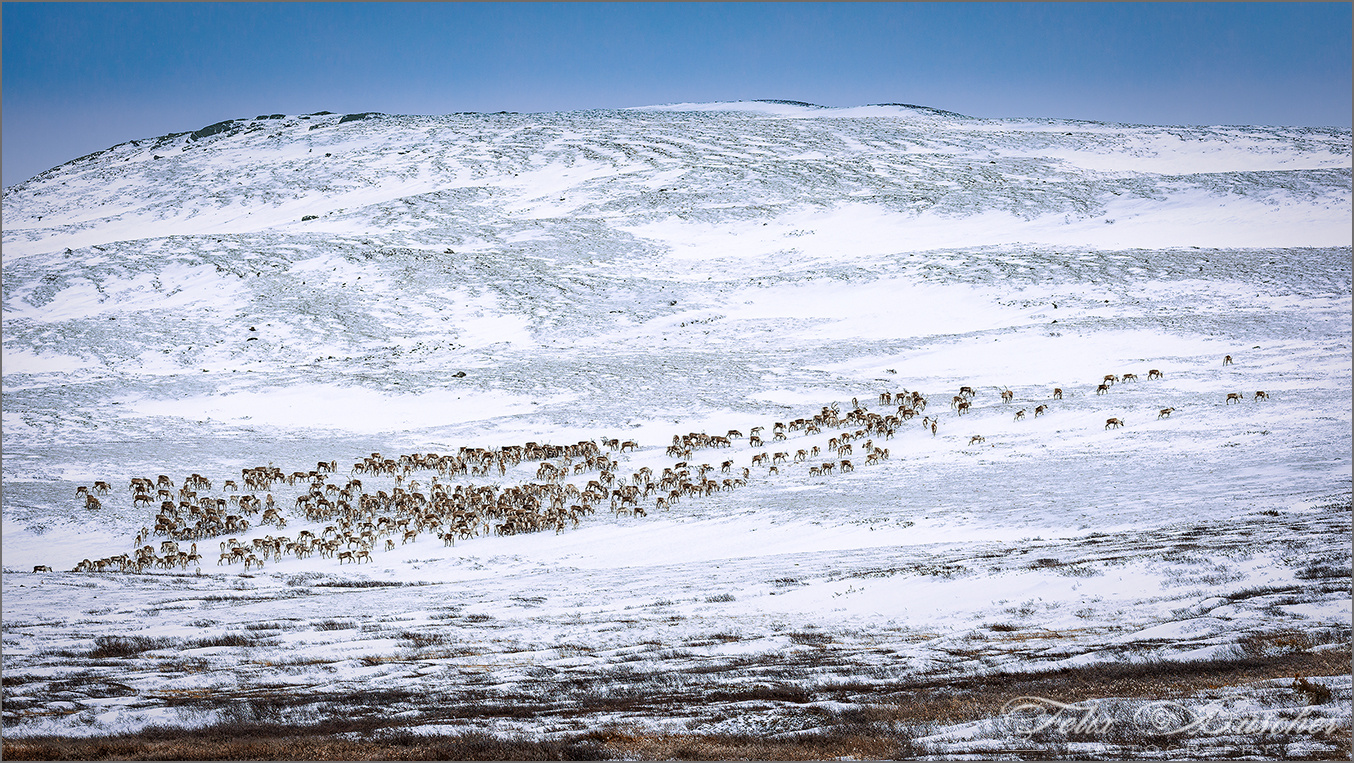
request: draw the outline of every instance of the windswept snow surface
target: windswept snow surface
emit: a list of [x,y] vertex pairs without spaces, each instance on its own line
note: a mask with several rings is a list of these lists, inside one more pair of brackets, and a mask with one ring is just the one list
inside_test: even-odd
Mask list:
[[[128,142],[60,166],[6,191],[3,200],[3,625],[5,734],[89,734],[240,718],[294,722],[369,711],[416,726],[559,733],[617,723],[676,732],[785,733],[814,727],[831,708],[871,701],[865,683],[1139,659],[1219,656],[1254,634],[1306,631],[1319,643],[1350,640],[1351,138],[1349,129],[1139,126],[1046,120],[988,120],[897,104],[833,110],[786,101],[546,114],[304,115],[238,120],[212,130]],[[613,439],[639,442],[613,457],[618,475],[708,462],[721,483],[750,468],[747,485],[619,516],[606,503],[560,530],[439,542],[430,531],[386,551],[384,527],[368,564],[282,555],[253,570],[217,561],[221,542],[325,532],[295,504],[306,484],[227,490],[244,468],[273,465],[288,473],[337,460],[336,488],[362,458]],[[194,472],[214,482],[196,498],[273,493],[288,524],[196,539],[200,564],[123,573],[69,572],[81,562],[128,554],[157,509],[132,503],[131,478],[168,475],[177,491]],[[827,450],[854,422],[772,441],[773,425],[837,410],[896,414],[878,395],[908,389],[930,403],[893,433],[853,436],[850,456]],[[505,487],[540,482],[535,460],[477,476],[410,472],[416,482]],[[768,442],[668,455],[673,436],[758,427]],[[113,485],[93,510],[75,492],[98,479]],[[366,473],[364,493],[414,487]],[[964,384],[977,393],[962,417],[950,405]],[[777,475],[751,458],[783,451]],[[567,478],[580,488],[602,476],[592,467]],[[1349,718],[1347,681],[1330,712]],[[1137,374],[1096,394],[1104,375]]]

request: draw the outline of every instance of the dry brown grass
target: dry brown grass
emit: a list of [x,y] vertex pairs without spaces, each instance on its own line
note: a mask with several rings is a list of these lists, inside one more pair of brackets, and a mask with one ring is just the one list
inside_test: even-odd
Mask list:
[[913,724],[966,722],[996,715],[1007,701],[1019,696],[1037,696],[1068,703],[1108,697],[1161,700],[1184,697],[1195,692],[1268,680],[1308,676],[1344,675],[1349,671],[1351,656],[1349,648],[1316,652],[1289,653],[1274,657],[1241,656],[1236,658],[1190,662],[1163,662],[1099,665],[1042,673],[1007,673],[968,679],[948,679],[929,684],[913,684],[873,703],[864,719],[870,721],[890,720]]
[[769,739],[747,735],[685,735],[620,732],[596,732],[582,738],[601,743],[615,757],[627,759],[663,760],[826,760],[846,758],[884,760],[913,758],[918,754],[908,738],[883,727],[853,726],[788,738]]
[[[850,757],[871,759],[910,758],[920,754],[909,731],[997,716],[1008,701],[1018,696],[1039,696],[1071,704],[1106,697],[1158,700],[1183,697],[1204,690],[1300,676],[1342,675],[1348,672],[1351,655],[1347,648],[1316,652],[1304,651],[1262,656],[1251,650],[1234,658],[1186,663],[1146,663],[1101,665],[1039,673],[1013,673],[963,678],[940,678],[841,684],[813,689],[763,684],[733,688],[723,684],[706,691],[651,685],[596,688],[582,681],[564,705],[518,702],[494,703],[466,696],[470,704],[438,703],[438,722],[499,717],[529,718],[563,712],[581,717],[600,712],[667,713],[678,698],[684,703],[764,701],[784,702],[820,716],[821,727],[792,737],[769,738],[755,735],[663,734],[613,728],[551,742],[473,733],[427,737],[401,729],[380,714],[358,717],[351,702],[344,718],[331,717],[309,726],[286,726],[287,707],[243,702],[237,719],[212,728],[195,730],[152,728],[139,734],[97,738],[28,738],[3,740],[3,758],[17,760],[252,760],[593,759],[802,760]],[[859,708],[833,714],[801,703],[828,698],[859,704]],[[383,707],[396,697],[363,693],[361,706]],[[1288,634],[1263,634],[1261,643],[1291,646]],[[1333,740],[1334,757],[1348,758],[1349,739]],[[1058,757],[1052,746],[1036,757]],[[1124,740],[1131,752],[1139,742]]]
[[3,752],[7,760],[584,760],[609,758],[607,751],[600,746],[573,742],[538,742],[472,733],[458,736],[430,737],[407,735],[381,740],[353,740],[322,736],[295,736],[249,737],[206,735],[157,740],[133,736],[94,739],[38,738],[4,741]]
[[818,760],[849,756],[868,759],[908,758],[912,752],[907,740],[875,727],[855,727],[791,739],[769,739],[740,735],[661,735],[607,730],[560,741],[544,742],[474,733],[452,736],[427,736],[405,733],[367,740],[338,739],[331,736],[289,735],[267,736],[229,736],[211,733],[164,739],[127,736],[94,739],[36,738],[4,741],[4,759],[15,760],[597,760],[620,758],[706,760]]

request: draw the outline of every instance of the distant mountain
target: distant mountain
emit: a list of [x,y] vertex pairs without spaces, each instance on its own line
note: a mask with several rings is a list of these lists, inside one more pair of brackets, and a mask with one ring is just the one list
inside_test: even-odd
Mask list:
[[[1293,228],[1291,244],[1349,243],[1348,219],[1320,212],[1350,198],[1350,130],[1340,129],[1244,127],[1149,127],[1061,121],[978,119],[904,103],[833,109],[788,100],[544,114],[461,114],[437,117],[326,113],[227,120],[194,131],[122,143],[49,170],[4,192],[5,244],[7,256],[170,235],[386,231],[412,244],[436,245],[471,220],[486,247],[519,234],[524,216],[556,229],[589,224],[609,231],[672,219],[718,226],[751,222],[788,223],[806,213],[849,207],[877,211],[905,242],[920,224],[993,215],[1015,240],[1102,245],[1205,244],[1235,223]],[[1133,240],[1163,224],[1178,227],[1185,212],[1194,231],[1173,241]],[[975,231],[971,243],[993,243]],[[1114,233],[1099,229],[1113,219]]]

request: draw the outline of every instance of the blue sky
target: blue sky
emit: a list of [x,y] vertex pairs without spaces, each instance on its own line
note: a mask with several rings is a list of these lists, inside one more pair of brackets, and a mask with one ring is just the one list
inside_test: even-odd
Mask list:
[[3,36],[2,101],[3,183],[6,187],[60,163],[127,140],[195,129],[228,118],[321,111],[435,114],[462,111],[550,111],[763,98],[800,100],[831,106],[903,101],[986,117],[1039,116],[1157,124],[1266,124],[1351,126],[1352,5],[1348,3],[524,3],[107,3],[5,3],[0,8]]

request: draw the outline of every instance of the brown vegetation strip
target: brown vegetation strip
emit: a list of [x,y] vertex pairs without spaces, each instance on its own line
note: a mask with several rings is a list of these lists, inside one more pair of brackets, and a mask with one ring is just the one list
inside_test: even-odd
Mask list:
[[[3,758],[13,760],[464,760],[655,759],[794,760],[851,757],[872,759],[909,758],[919,753],[902,727],[962,722],[996,715],[1007,701],[1020,696],[1039,696],[1070,703],[1105,697],[1166,699],[1204,690],[1298,676],[1345,675],[1352,657],[1348,648],[1265,657],[1242,657],[1186,663],[1159,662],[1089,666],[1042,673],[1013,673],[902,684],[833,687],[833,694],[851,693],[863,707],[840,714],[824,714],[824,728],[791,738],[771,739],[749,735],[649,734],[627,730],[603,730],[551,742],[470,732],[444,736],[429,736],[386,727],[389,722],[375,719],[333,720],[309,727],[232,723],[201,730],[150,728],[139,734],[88,738],[35,737],[3,740]],[[1348,738],[1336,741],[1337,758],[1348,759]],[[661,697],[654,697],[649,710],[660,715]],[[800,703],[808,698],[798,694],[780,699]],[[338,733],[369,735],[367,739],[337,737]]]
[[1314,652],[1291,653],[1274,657],[1242,657],[1190,662],[1160,662],[1097,665],[1040,673],[1007,673],[939,681],[929,685],[910,684],[875,700],[864,712],[863,721],[889,720],[910,723],[956,723],[994,716],[1008,700],[1022,696],[1035,696],[1071,703],[1106,697],[1149,699],[1172,699],[1205,690],[1297,676],[1345,675],[1350,671],[1351,655],[1349,648]]
[[4,758],[11,760],[600,760],[622,758],[708,760],[818,760],[849,756],[866,759],[891,759],[911,757],[914,753],[907,740],[888,730],[872,727],[849,727],[792,739],[767,739],[743,735],[647,735],[624,732],[598,732],[561,741],[531,741],[472,732],[453,736],[428,736],[404,732],[372,740],[353,740],[322,736],[281,736],[258,738],[221,737],[214,734],[168,740],[152,740],[129,736],[95,739],[73,738],[39,738],[4,741]]
[[51,737],[4,741],[4,758],[11,760],[584,760],[609,758],[607,751],[599,746],[568,742],[540,742],[510,739],[475,733],[456,736],[432,737],[405,733],[376,741],[342,739],[329,736],[282,735],[267,737],[231,737],[208,732],[204,735],[157,740],[128,736],[87,739]]

